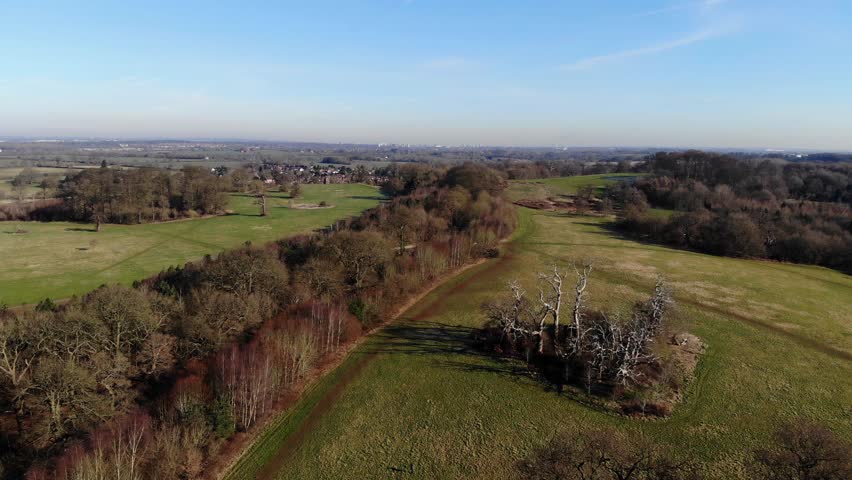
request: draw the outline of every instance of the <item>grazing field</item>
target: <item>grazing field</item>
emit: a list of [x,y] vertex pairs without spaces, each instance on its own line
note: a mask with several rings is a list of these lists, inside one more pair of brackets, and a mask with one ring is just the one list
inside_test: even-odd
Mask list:
[[[802,415],[819,420],[846,438],[852,437],[852,278],[825,268],[716,257],[639,243],[614,236],[607,228],[608,219],[519,209],[520,226],[501,257],[475,267],[432,292],[395,323],[372,336],[296,405],[271,425],[231,471],[229,478],[507,478],[514,463],[548,441],[554,434],[575,424],[608,425],[648,434],[661,443],[706,462],[713,478],[736,478],[749,451],[764,444],[779,421]],[[588,287],[593,307],[630,308],[631,302],[648,296],[658,275],[663,275],[674,288],[676,304],[672,322],[700,336],[708,345],[686,397],[668,420],[633,420],[589,407],[569,394],[559,394],[524,373],[523,365],[478,353],[468,345],[470,330],[482,326],[481,303],[504,289],[508,279],[519,278],[532,290],[536,271],[558,261],[562,265],[588,258],[596,264]]]
[[510,200],[515,201],[522,199],[535,199],[539,200],[554,196],[574,194],[581,188],[588,186],[599,188],[621,181],[632,181],[639,177],[646,175],[641,173],[612,173],[608,174],[589,175],[513,181],[511,187],[507,192]]
[[[0,222],[0,302],[13,305],[37,302],[46,297],[57,299],[87,292],[105,283],[131,283],[173,265],[178,265],[249,241],[261,243],[330,225],[337,219],[353,216],[375,205],[381,198],[376,188],[364,185],[303,185],[303,196],[293,202],[284,194],[272,192],[267,199],[269,216],[261,218],[254,198],[247,195],[232,194],[229,207],[234,213],[229,215],[156,224],[132,225],[104,225],[101,232],[95,232],[93,225],[64,222]],[[325,200],[331,208],[298,208],[300,204],[315,205]]]
[[[49,176],[58,179],[63,177],[70,170],[65,168],[41,167],[35,167],[30,169],[37,175],[37,179],[34,184],[26,186],[24,191],[24,195],[26,199],[41,198],[43,193],[38,185],[45,176]],[[0,204],[17,201],[15,192],[12,183],[13,179],[25,169],[22,167],[14,167],[10,168],[0,167]]]

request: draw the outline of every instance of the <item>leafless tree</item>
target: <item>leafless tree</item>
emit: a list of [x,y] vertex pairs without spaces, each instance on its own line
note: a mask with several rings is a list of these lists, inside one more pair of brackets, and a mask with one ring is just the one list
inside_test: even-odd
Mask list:
[[781,427],[776,434],[777,447],[754,452],[760,468],[764,469],[757,475],[780,480],[838,480],[852,478],[852,445],[838,437],[830,429],[806,419],[798,419]]
[[532,456],[518,463],[519,477],[526,480],[652,480],[697,479],[698,477],[692,465],[687,462],[677,459],[645,437],[631,437],[613,428],[606,428],[598,430],[582,430],[558,435],[546,446],[535,452]]
[[[554,326],[554,342],[558,342],[559,338],[560,320],[560,316],[563,294],[562,288],[565,277],[565,273],[559,270],[557,265],[553,265],[551,272],[538,274],[539,280],[543,284],[539,289],[539,299],[542,309],[542,313],[539,323],[539,331],[543,332],[545,328],[544,324],[548,316],[552,317]],[[543,344],[540,334],[539,347],[539,353],[543,353]]]
[[10,395],[12,403],[15,407],[19,433],[22,429],[26,395],[31,386],[29,373],[37,354],[33,339],[22,320],[15,318],[0,323],[0,376],[0,383],[6,387]]
[[585,261],[579,270],[576,265],[574,266],[577,277],[577,282],[575,286],[575,293],[574,304],[572,310],[572,325],[574,338],[572,344],[573,351],[577,354],[582,353],[583,331],[584,328],[582,320],[584,315],[585,303],[585,291],[588,284],[588,280],[593,268],[591,261]]
[[588,340],[585,345],[590,354],[589,366],[595,369],[599,377],[610,376],[616,381],[625,385],[638,380],[639,366],[655,359],[649,347],[659,334],[667,305],[671,302],[669,290],[661,279],[656,282],[654,293],[648,301],[637,305],[631,318],[626,321],[617,315],[610,317],[604,314],[595,319],[588,331]]

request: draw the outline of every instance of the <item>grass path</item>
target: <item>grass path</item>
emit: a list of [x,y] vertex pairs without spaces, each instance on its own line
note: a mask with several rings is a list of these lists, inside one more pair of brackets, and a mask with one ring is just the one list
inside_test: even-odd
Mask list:
[[631,181],[648,174],[640,173],[611,173],[609,174],[583,175],[575,176],[513,181],[508,192],[509,200],[516,201],[522,199],[530,199],[541,200],[556,196],[576,194],[580,188],[588,186],[599,188],[614,184],[620,181]]
[[[229,207],[235,214],[155,224],[133,225],[104,225],[101,232],[95,232],[92,225],[64,222],[0,222],[0,303],[11,305],[34,303],[48,297],[57,299],[87,292],[105,283],[131,283],[173,265],[178,265],[248,242],[263,243],[299,233],[305,233],[331,224],[338,219],[356,215],[378,203],[380,197],[376,188],[364,185],[303,185],[304,195],[295,202],[318,204],[324,200],[334,207],[321,209],[306,209],[290,208],[290,198],[283,194],[273,192],[268,199],[268,217],[260,217],[252,196],[232,194]],[[19,229],[26,230],[25,234],[14,233]]]
[[[334,392],[287,455],[266,472],[263,478],[502,478],[513,462],[573,423],[611,425],[630,431],[640,431],[709,463],[718,478],[733,477],[749,450],[763,444],[780,421],[800,414],[816,418],[845,436],[852,438],[852,361],[852,278],[824,268],[722,258],[642,244],[612,235],[600,219],[520,210],[520,226],[503,257],[480,265],[436,289],[390,326],[361,345],[307,397],[288,412],[286,421],[270,429],[227,476],[231,479],[255,478],[290,434],[294,433],[328,393]],[[525,374],[523,365],[482,355],[468,346],[468,334],[483,322],[478,306],[513,277],[533,288],[535,271],[556,260],[568,262],[592,257],[596,265],[589,288],[592,305],[621,310],[647,295],[659,273],[675,287],[676,308],[674,322],[702,337],[709,345],[684,400],[670,419],[638,422],[599,410],[568,394],[561,395]]]

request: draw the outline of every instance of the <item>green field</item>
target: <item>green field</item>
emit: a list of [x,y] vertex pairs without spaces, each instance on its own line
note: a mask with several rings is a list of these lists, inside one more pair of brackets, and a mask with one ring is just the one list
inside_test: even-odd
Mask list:
[[[12,182],[15,177],[25,169],[22,167],[11,167],[13,168],[0,167],[0,204],[16,202],[17,201]],[[45,175],[55,178],[62,178],[69,169],[62,168],[42,167],[31,168],[38,176],[37,180],[34,184],[26,186],[25,195],[28,200],[33,198],[40,199],[43,193],[39,186],[39,184]]]
[[[294,204],[317,204],[324,199],[332,208],[310,209],[289,208],[290,200],[285,194],[271,193],[267,200],[269,216],[261,218],[253,197],[236,194],[232,195],[229,207],[234,213],[230,215],[157,224],[133,225],[105,225],[98,234],[91,225],[65,222],[0,222],[0,301],[12,305],[36,302],[46,297],[59,299],[86,292],[106,283],[128,283],[156,273],[171,265],[177,265],[239,245],[248,240],[258,243],[266,242],[329,225],[337,219],[353,216],[377,204],[380,199],[377,189],[370,185],[303,185],[303,195]],[[14,233],[20,229],[28,233]]]
[[508,191],[509,200],[516,201],[522,199],[546,199],[554,196],[575,194],[581,187],[590,186],[599,188],[617,183],[619,181],[628,181],[646,175],[641,173],[611,173],[607,174],[589,175],[513,181],[512,186]]
[[[518,230],[505,248],[505,255],[473,268],[429,294],[398,321],[369,338],[292,409],[282,414],[239,461],[228,478],[506,478],[513,463],[572,425],[608,425],[648,434],[663,444],[705,462],[715,478],[734,478],[750,449],[764,445],[780,421],[801,415],[817,419],[849,439],[852,435],[852,278],[826,268],[716,257],[630,241],[612,234],[606,227],[610,220],[520,209]],[[542,384],[515,371],[522,366],[479,354],[468,346],[468,333],[483,323],[479,305],[517,277],[533,288],[535,271],[556,261],[562,264],[591,257],[596,265],[589,286],[591,304],[604,309],[627,309],[633,301],[649,295],[657,275],[663,275],[675,289],[676,305],[672,322],[700,336],[708,345],[684,400],[669,419],[652,421],[633,420],[590,407],[568,394],[559,395]]]

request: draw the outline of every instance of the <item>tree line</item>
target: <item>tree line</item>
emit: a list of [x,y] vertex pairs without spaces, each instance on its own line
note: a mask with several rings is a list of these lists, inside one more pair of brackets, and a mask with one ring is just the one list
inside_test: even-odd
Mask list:
[[432,182],[316,234],[293,237],[260,247],[249,245],[166,271],[130,286],[106,286],[58,307],[46,300],[34,311],[17,315],[7,311],[0,327],[0,400],[4,413],[2,465],[5,477],[99,479],[108,471],[110,478],[198,478],[236,431],[249,431],[274,411],[284,395],[297,390],[319,361],[389,318],[404,301],[437,277],[476,258],[495,254],[498,241],[514,229],[514,211],[499,195],[500,185],[484,186],[466,170],[482,171],[480,166],[464,165],[436,173]]
[[698,480],[704,478],[742,478],[788,480],[844,480],[852,477],[852,445],[827,428],[806,418],[798,418],[786,422],[777,429],[772,440],[763,447],[745,452],[745,461],[743,466],[715,466],[703,465],[691,458],[659,445],[644,435],[630,435],[611,427],[599,428],[579,428],[559,433],[547,443],[516,464],[516,477],[526,480]]
[[[677,153],[659,153],[648,159],[647,168],[655,176],[640,181],[634,186],[621,185],[609,192],[624,207],[618,225],[623,231],[655,241],[723,256],[763,258],[800,263],[818,264],[848,272],[852,269],[852,166],[845,164],[816,164],[797,163],[783,164],[768,160],[759,161],[741,160],[729,156],[695,151]],[[649,206],[674,210],[672,216],[662,216],[650,211]]]
[[45,200],[27,205],[6,207],[0,213],[0,218],[20,220],[58,220],[92,222],[98,226],[102,223],[133,224],[168,220],[223,212],[227,204],[227,182],[204,168],[188,166],[176,172],[152,167],[125,169],[107,167],[105,163],[99,168],[84,169],[77,172],[71,172],[59,182],[55,200]]

